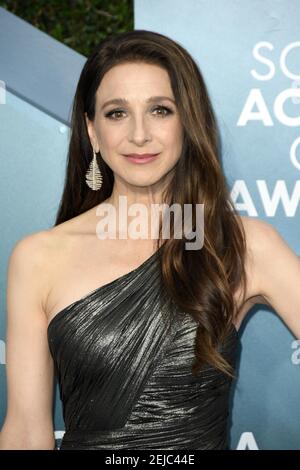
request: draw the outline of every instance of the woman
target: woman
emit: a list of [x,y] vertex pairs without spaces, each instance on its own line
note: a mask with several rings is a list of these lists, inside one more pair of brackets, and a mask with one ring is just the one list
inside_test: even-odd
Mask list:
[[[300,334],[299,260],[277,232],[268,223],[239,216],[234,209],[220,164],[220,144],[216,121],[203,78],[195,62],[182,46],[160,34],[143,30],[136,30],[109,37],[103,41],[86,62],[80,77],[74,101],[66,181],[54,228],[27,236],[16,245],[10,259],[8,274],[8,315],[7,348],[8,411],[1,435],[1,448],[54,449],[52,412],[54,375],[58,378],[66,430],[60,449],[228,449],[228,400],[231,382],[234,377],[239,327],[247,312],[256,303],[270,303],[298,338]],[[189,232],[180,237],[175,236],[175,216],[171,220],[170,238],[162,236],[162,216],[157,217],[160,229],[156,244],[149,235],[150,214],[154,205],[163,203],[169,208],[173,203],[182,209],[186,203],[192,207],[191,228],[196,237],[199,233],[196,210],[200,203],[204,208],[203,244],[200,249],[186,249]],[[136,204],[145,208],[141,222],[144,238],[130,237],[123,224],[132,221]],[[99,217],[108,206],[111,210],[108,219],[110,236],[104,237]],[[133,211],[124,214],[122,196]],[[152,154],[151,158],[142,159],[141,154]]]

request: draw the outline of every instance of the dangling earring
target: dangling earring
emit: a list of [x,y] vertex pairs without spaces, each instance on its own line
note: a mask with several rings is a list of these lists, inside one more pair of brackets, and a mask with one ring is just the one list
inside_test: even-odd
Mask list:
[[95,190],[95,191],[100,189],[102,185],[103,179],[101,172],[97,163],[95,151],[93,149],[93,158],[91,162],[90,163],[89,168],[86,174],[86,183],[89,187],[90,189]]

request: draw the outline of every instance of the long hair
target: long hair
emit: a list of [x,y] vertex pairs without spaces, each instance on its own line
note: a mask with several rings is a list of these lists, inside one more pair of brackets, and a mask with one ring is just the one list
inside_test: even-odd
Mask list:
[[[194,222],[196,204],[204,204],[204,243],[200,250],[185,250],[186,239],[168,238],[161,247],[161,274],[166,291],[184,313],[191,315],[197,321],[197,332],[195,342],[195,360],[191,369],[194,375],[206,364],[214,367],[234,378],[233,368],[218,349],[229,333],[236,315],[236,307],[233,295],[237,288],[242,284],[243,300],[245,296],[246,277],[244,264],[246,249],[244,228],[231,200],[228,186],[221,167],[220,134],[205,82],[196,62],[182,46],[164,35],[146,30],[134,30],[108,36],[93,52],[86,62],[81,72],[74,99],[71,120],[71,131],[64,188],[55,224],[60,224],[88,210],[104,201],[111,195],[114,183],[114,174],[98,153],[97,160],[104,180],[100,191],[91,191],[84,180],[92,157],[92,148],[87,130],[84,112],[92,122],[95,116],[96,92],[105,73],[118,64],[129,62],[153,64],[164,68],[168,73],[183,128],[183,144],[181,154],[176,164],[171,181],[163,193],[163,202],[168,205],[179,204],[183,208],[185,204],[191,204]],[[160,242],[162,228],[160,224],[159,237]],[[174,222],[171,218],[171,235]]]

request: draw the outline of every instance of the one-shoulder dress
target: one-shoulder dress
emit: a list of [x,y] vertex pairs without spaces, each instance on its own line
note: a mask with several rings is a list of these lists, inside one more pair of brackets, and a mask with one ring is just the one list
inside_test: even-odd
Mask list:
[[[61,400],[65,430],[59,450],[78,449],[204,449],[229,449],[229,431],[228,426],[230,390],[232,383],[231,377],[210,366],[205,366],[197,376],[193,376],[191,369],[194,358],[194,345],[197,323],[189,314],[180,312],[165,294],[162,285],[159,265],[159,249],[137,268],[98,288],[66,307],[54,316],[47,327],[48,340]],[[240,338],[233,324],[232,330],[220,350],[235,370],[237,346]]]

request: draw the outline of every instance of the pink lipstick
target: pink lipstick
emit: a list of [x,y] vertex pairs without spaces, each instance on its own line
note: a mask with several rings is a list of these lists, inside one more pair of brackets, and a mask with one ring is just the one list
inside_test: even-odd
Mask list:
[[124,155],[128,160],[134,163],[142,164],[143,163],[147,163],[152,161],[156,159],[159,154],[127,154],[129,155]]

